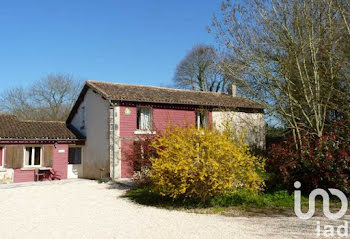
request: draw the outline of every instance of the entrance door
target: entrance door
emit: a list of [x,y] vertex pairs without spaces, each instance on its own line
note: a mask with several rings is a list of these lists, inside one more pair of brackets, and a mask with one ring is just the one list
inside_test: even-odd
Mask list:
[[77,178],[82,177],[82,148],[80,147],[69,147],[68,162],[68,168],[67,177],[70,178]]

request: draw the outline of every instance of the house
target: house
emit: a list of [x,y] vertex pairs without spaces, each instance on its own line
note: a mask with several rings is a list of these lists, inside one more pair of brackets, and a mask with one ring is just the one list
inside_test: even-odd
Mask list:
[[60,179],[65,179],[71,177],[78,177],[78,171],[80,172],[81,165],[77,164],[81,158],[81,147],[84,143],[84,138],[79,133],[75,133],[66,126],[65,122],[23,121],[12,115],[0,114],[0,183],[21,182],[28,182],[38,180],[48,180],[53,177]]
[[79,177],[94,179],[105,177],[116,179],[132,177],[133,171],[132,164],[127,157],[135,141],[141,136],[159,133],[171,125],[185,126],[192,125],[199,127],[216,127],[220,130],[227,121],[238,132],[245,130],[247,143],[251,146],[263,148],[265,144],[265,133],[264,110],[261,105],[246,98],[235,96],[235,87],[231,94],[203,92],[146,86],[121,84],[92,81],[87,81],[80,94],[66,122],[23,121],[12,115],[0,114],[0,183],[17,182],[24,182],[40,180],[75,178]]
[[125,178],[130,178],[133,173],[132,166],[127,157],[133,145],[134,141],[143,135],[158,133],[167,128],[168,124],[182,126],[191,124],[200,127],[208,127],[212,126],[221,128],[226,121],[239,132],[245,129],[247,142],[250,146],[265,147],[265,133],[264,110],[261,105],[246,98],[236,96],[234,87],[231,94],[203,92],[156,87],[91,81],[87,81],[78,98],[67,120],[67,125],[86,138],[83,148],[84,154],[82,161],[82,177],[95,179],[102,177],[110,177],[114,179]]

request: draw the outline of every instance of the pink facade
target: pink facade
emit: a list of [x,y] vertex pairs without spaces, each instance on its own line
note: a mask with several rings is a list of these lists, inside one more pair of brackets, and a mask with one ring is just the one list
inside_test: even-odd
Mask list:
[[59,144],[55,149],[54,147],[53,156],[53,169],[57,174],[57,176],[61,179],[67,179],[67,175],[68,159],[68,152],[69,148],[68,145],[64,144]]
[[15,169],[14,172],[14,181],[15,183],[26,182],[30,182],[35,181],[35,177],[34,170],[29,170]]
[[[52,168],[55,173],[59,179],[65,179],[67,178],[68,156],[68,145],[66,144],[58,144],[55,149],[55,147],[54,146],[53,155],[53,164]],[[35,177],[34,170],[22,169],[15,169],[14,172],[14,181],[15,183],[22,182],[30,182],[35,181]],[[48,176],[47,174],[46,178],[47,180]]]
[[122,156],[121,159],[121,177],[124,178],[128,178],[132,177],[133,173],[133,168],[132,161],[131,163],[129,159],[128,161],[128,156],[131,152],[132,154],[133,141],[131,140],[122,140],[121,145]]
[[[168,124],[173,125],[185,126],[186,125],[193,125],[196,123],[195,112],[195,108],[186,107],[176,108],[172,107],[171,109],[167,108],[153,107],[153,129],[158,132],[166,129]],[[120,137],[134,137],[137,125],[137,107],[133,106],[121,106],[120,109],[121,114],[120,117]],[[125,114],[126,109],[130,109],[130,114]],[[211,111],[209,117],[211,123]]]
[[[122,156],[121,165],[121,174],[122,178],[128,178],[132,177],[133,171],[133,167],[131,162],[126,158],[130,155],[132,148],[134,139],[141,136],[139,134],[135,134],[135,131],[137,131],[137,108],[134,104],[130,106],[120,106],[120,136],[122,140],[121,145],[121,158]],[[196,124],[196,108],[190,107],[180,107],[168,106],[168,108],[155,105],[152,105],[153,131],[158,133],[166,129],[168,125],[173,126],[175,125],[180,126],[187,126]],[[212,120],[212,115],[209,111],[209,122],[211,126]],[[130,113],[125,115],[126,110]]]

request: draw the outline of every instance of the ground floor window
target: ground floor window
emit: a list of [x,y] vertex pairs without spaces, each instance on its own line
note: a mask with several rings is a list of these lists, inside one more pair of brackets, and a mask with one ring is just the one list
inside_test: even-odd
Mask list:
[[68,158],[69,164],[81,164],[81,158],[82,158],[81,156],[82,152],[80,147],[71,147],[73,148],[69,148],[69,156]]
[[4,159],[3,161],[4,157],[4,148],[2,147],[0,147],[0,168],[4,166]]
[[35,166],[41,166],[42,156],[42,148],[40,147],[25,147],[24,161],[24,165],[25,167]]

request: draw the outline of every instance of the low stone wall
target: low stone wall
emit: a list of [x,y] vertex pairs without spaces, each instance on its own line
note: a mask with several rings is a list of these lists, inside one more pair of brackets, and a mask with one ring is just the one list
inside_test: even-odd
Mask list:
[[13,183],[14,179],[14,170],[12,169],[0,169],[0,184],[4,184]]

